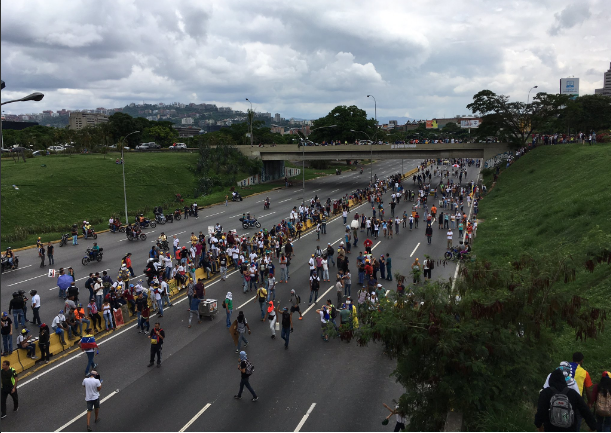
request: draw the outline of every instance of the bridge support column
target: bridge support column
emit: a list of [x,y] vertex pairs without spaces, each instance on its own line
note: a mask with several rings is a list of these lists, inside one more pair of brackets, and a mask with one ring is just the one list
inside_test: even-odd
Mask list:
[[284,179],[285,173],[285,165],[284,160],[272,160],[268,161],[266,159],[263,163],[263,167],[261,173],[261,182],[267,182],[275,180]]

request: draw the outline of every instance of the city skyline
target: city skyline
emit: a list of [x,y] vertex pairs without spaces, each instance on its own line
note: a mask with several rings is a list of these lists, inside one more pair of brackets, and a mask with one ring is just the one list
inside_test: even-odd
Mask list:
[[439,2],[434,7],[388,2],[371,11],[366,2],[292,4],[227,2],[174,2],[170,9],[166,2],[103,2],[93,9],[83,2],[2,3],[2,77],[8,85],[2,92],[3,100],[40,90],[47,96],[35,106],[13,105],[6,113],[19,114],[64,108],[72,110],[124,106],[135,101],[151,103],[166,101],[203,102],[245,111],[249,108],[248,97],[257,112],[283,113],[286,118],[314,119],[323,116],[337,105],[357,105],[374,118],[374,103],[366,94],[376,95],[378,117],[406,117],[425,119],[463,114],[474,93],[485,88],[508,95],[515,100],[525,100],[529,89],[536,84],[539,91],[556,93],[560,77],[580,77],[580,94],[592,94],[601,84],[611,56],[611,43],[603,37],[611,10],[609,3],[594,0],[585,2],[479,2]]

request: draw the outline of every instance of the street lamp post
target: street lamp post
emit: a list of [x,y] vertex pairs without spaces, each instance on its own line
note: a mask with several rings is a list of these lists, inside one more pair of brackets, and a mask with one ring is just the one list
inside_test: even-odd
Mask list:
[[[44,94],[39,92],[35,92],[22,98],[17,99],[1,103],[2,106],[8,104],[16,102],[35,101],[39,101],[44,98]],[[2,121],[0,117],[0,140],[2,149],[4,149],[2,129]],[[2,79],[1,87],[2,89],[5,87],[5,83]]]
[[125,170],[124,149],[127,137],[133,134],[140,132],[141,131],[133,131],[125,136],[123,139],[123,144],[121,147],[121,160],[123,176],[124,196],[125,211],[126,223],[125,221],[126,227],[129,223],[128,222],[128,213],[127,206],[126,191]]
[[378,125],[377,122],[377,102],[374,96],[372,95],[367,95],[367,97],[370,97],[374,99],[374,113],[376,125],[376,130],[374,136],[374,140],[377,136]]
[[529,91],[528,94],[527,103],[528,105],[529,101],[530,92],[534,89],[538,88],[538,86],[533,86]]
[[[302,192],[303,190],[302,204],[303,206],[305,199],[305,145],[302,145]],[[336,125],[331,125],[329,126],[324,126],[316,128],[310,130],[310,134],[306,135],[300,128],[292,128],[292,130],[296,130],[304,135],[305,140],[307,141],[309,135],[314,131],[318,129],[331,128],[338,126]]]
[[370,184],[373,180],[373,171],[372,173],[373,167],[373,157],[372,153],[373,147],[373,142],[370,137],[366,132],[362,131],[355,130],[351,130],[351,132],[357,132],[365,134],[370,142]]
[[251,147],[253,147],[253,128],[252,121],[253,123],[254,114],[253,110],[252,103],[247,97],[246,100],[247,101],[250,103],[251,107],[249,116],[250,124],[250,139]]

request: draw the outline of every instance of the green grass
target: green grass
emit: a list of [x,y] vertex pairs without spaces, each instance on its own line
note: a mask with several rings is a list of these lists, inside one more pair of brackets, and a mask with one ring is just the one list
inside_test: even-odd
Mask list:
[[[43,241],[59,239],[75,223],[88,220],[99,230],[105,229],[108,218],[114,214],[124,217],[122,166],[114,163],[119,154],[114,153],[106,156],[96,154],[67,156],[63,155],[29,158],[26,163],[15,163],[11,160],[3,160],[1,193],[2,205],[2,244],[16,248],[34,244],[40,235]],[[180,193],[188,204],[192,203],[196,180],[193,170],[197,162],[198,153],[127,153],[125,169],[129,217],[139,213],[151,215],[154,206],[174,206],[175,193]],[[199,207],[223,202],[226,194],[230,194],[229,187],[216,187],[205,196],[197,199]],[[248,195],[267,191],[284,184],[281,182],[271,182],[242,189],[242,195]],[[306,180],[335,172],[334,169],[320,170],[306,169]],[[239,174],[239,179],[247,178],[247,173]]]
[[[528,153],[502,172],[495,186],[480,203],[478,231],[473,247],[478,259],[485,259],[497,266],[503,266],[526,253],[536,258],[545,255],[584,257],[586,253],[610,247],[611,207],[611,183],[609,179],[611,155],[611,145],[601,145],[589,147],[567,144],[563,145],[540,147]],[[598,339],[576,340],[573,331],[567,327],[555,334],[555,352],[550,355],[550,371],[562,360],[571,361],[572,353],[580,350],[585,356],[585,365],[594,381],[598,381],[603,370],[611,369],[611,346],[601,340],[608,340],[608,332]],[[579,261],[575,281],[563,285],[564,289],[588,299],[591,305],[611,310],[611,266],[603,263],[590,272]],[[486,430],[508,430],[503,425],[533,430],[532,416],[525,425],[522,419],[525,413],[533,413],[532,408],[512,407],[507,412],[513,414],[484,414],[480,420],[480,427]]]

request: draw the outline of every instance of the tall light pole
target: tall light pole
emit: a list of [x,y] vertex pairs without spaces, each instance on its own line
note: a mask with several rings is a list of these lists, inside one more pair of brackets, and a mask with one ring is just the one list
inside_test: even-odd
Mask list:
[[367,97],[369,97],[373,98],[374,102],[374,113],[376,125],[375,128],[376,128],[374,136],[374,140],[376,138],[377,134],[378,125],[377,122],[377,102],[374,96],[372,95],[367,95]]
[[370,142],[370,183],[372,183],[373,179],[373,172],[372,174],[373,166],[373,157],[372,153],[373,147],[373,142],[367,133],[363,131],[353,130],[350,131],[353,132],[357,132],[365,134]]
[[[22,98],[1,103],[2,106],[7,104],[16,102],[35,101],[39,101],[44,98],[44,94],[39,92],[35,92]],[[0,117],[0,140],[2,149],[4,149],[2,129],[2,121]],[[5,83],[2,79],[1,84],[1,88],[4,89]]]
[[125,211],[126,223],[125,221],[126,227],[129,223],[128,222],[128,213],[127,206],[126,191],[125,170],[124,149],[127,137],[133,134],[140,132],[141,131],[133,131],[125,136],[123,139],[123,144],[121,147],[121,153],[122,169],[123,173],[124,195]]
[[529,101],[530,92],[534,89],[538,88],[538,86],[533,86],[529,91],[528,94],[527,103],[528,105]]
[[249,102],[251,106],[249,118],[250,122],[250,137],[251,147],[253,147],[253,126],[252,124],[254,116],[253,108],[252,103],[247,97],[246,100],[247,101]]

